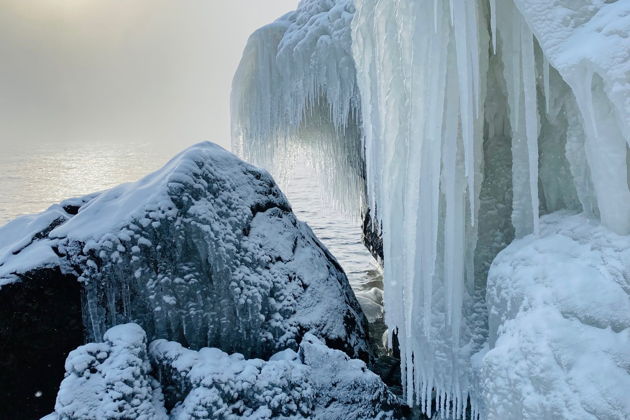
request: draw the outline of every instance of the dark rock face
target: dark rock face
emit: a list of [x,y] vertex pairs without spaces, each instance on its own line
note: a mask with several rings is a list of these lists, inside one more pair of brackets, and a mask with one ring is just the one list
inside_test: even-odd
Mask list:
[[59,269],[40,269],[23,274],[20,281],[0,288],[0,419],[38,419],[54,410],[54,403],[59,383],[64,375],[64,362],[69,352],[84,342],[84,332],[81,315],[81,287],[73,276],[63,275]]
[[382,229],[375,214],[371,215],[371,210],[368,208],[363,217],[362,230],[363,234],[362,238],[364,244],[368,250],[377,261],[379,264],[383,265],[384,258],[383,253],[383,248]]

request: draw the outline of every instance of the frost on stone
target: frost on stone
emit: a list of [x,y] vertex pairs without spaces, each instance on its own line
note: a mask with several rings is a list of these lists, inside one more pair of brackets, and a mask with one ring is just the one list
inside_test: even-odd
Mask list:
[[66,362],[66,375],[60,386],[54,413],[51,417],[66,420],[120,419],[156,420],[168,419],[163,404],[163,396],[158,382],[150,376],[151,370],[147,352],[146,333],[135,323],[113,327],[104,335],[102,343],[89,343],[78,348],[70,353]]
[[298,351],[286,350],[276,354],[267,361],[256,359],[246,359],[240,354],[229,355],[215,348],[206,348],[196,351],[185,349],[178,343],[157,340],[150,345],[150,352],[152,361],[163,385],[167,403],[173,419],[322,419],[394,419],[402,404],[387,388],[378,376],[368,370],[364,362],[350,359],[345,353],[327,348],[324,343],[311,334],[305,334]]
[[40,267],[59,266],[63,272],[75,275],[83,285],[83,318],[90,340],[98,341],[110,326],[134,321],[144,328],[150,338],[168,338],[193,348],[214,346],[229,352],[240,352],[247,356],[266,357],[285,348],[296,348],[304,333],[311,332],[325,340],[329,346],[343,350],[353,357],[368,358],[367,322],[340,266],[307,226],[295,218],[288,201],[267,172],[245,163],[216,145],[201,143],[186,150],[174,158],[162,169],[136,182],[122,185],[104,192],[64,202],[39,215],[20,218],[0,229],[0,278],[6,282],[15,281],[21,273]]
[[488,299],[490,335],[489,350],[481,359],[481,383],[488,419],[522,418],[529,419],[626,419],[630,413],[630,292],[630,238],[614,234],[593,221],[579,215],[555,213],[541,219],[541,236],[528,236],[511,244],[497,256],[490,270],[488,281]]

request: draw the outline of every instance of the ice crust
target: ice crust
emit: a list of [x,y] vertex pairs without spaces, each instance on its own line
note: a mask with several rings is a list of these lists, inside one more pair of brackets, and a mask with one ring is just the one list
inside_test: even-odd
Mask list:
[[296,219],[287,200],[268,173],[242,161],[220,147],[210,143],[200,143],[182,152],[160,170],[136,182],[122,185],[104,192],[62,202],[39,215],[22,217],[0,228],[0,282],[18,282],[23,274],[42,267],[59,266],[64,273],[75,275],[83,285],[83,316],[89,339],[97,342],[109,327],[129,321],[140,323],[150,337],[175,340],[193,348],[213,346],[255,357],[267,357],[282,349],[295,348],[305,332],[311,332],[325,340],[329,346],[343,350],[353,357],[368,358],[367,322],[340,266],[307,226]]
[[66,377],[61,384],[57,399],[56,410],[48,419],[84,420],[93,419],[251,419],[349,419],[394,419],[401,403],[388,389],[378,376],[367,369],[364,362],[351,359],[343,352],[329,348],[320,340],[310,333],[305,334],[297,352],[289,349],[273,355],[267,362],[260,359],[248,359],[237,353],[230,355],[216,348],[203,348],[197,351],[184,348],[181,344],[160,339],[152,342],[147,350],[145,332],[136,324],[124,324],[112,328],[106,332],[103,343],[90,343],[71,352],[66,363]]
[[[516,239],[541,232],[541,215],[563,210],[579,212],[616,234],[630,235],[629,149],[630,127],[630,7],[627,1],[581,0],[498,0],[400,1],[355,0],[350,8],[348,1],[302,1],[297,11],[256,33],[246,48],[241,66],[248,70],[234,78],[235,98],[267,98],[267,106],[233,107],[234,143],[245,156],[263,156],[262,164],[280,167],[297,152],[293,145],[305,144],[299,127],[309,126],[309,139],[320,126],[315,165],[352,167],[364,163],[366,202],[383,231],[386,322],[400,344],[406,400],[431,415],[433,400],[441,417],[488,417],[495,408],[480,384],[494,379],[480,371],[480,357],[487,350],[490,337],[487,291],[488,270],[496,254]],[[312,48],[312,37],[339,30],[340,20],[322,20],[320,12],[342,6],[354,11],[350,36],[331,37],[340,55],[332,56]],[[354,60],[355,76],[343,74],[339,93],[329,93],[330,84],[313,76],[329,68],[332,74],[348,49]],[[315,80],[313,91],[271,71],[279,66],[286,66],[307,80]],[[297,17],[316,24],[309,31],[270,30]],[[316,89],[324,90],[330,117],[310,111]],[[334,190],[352,189],[356,182],[349,176],[335,176]],[[291,63],[279,60],[277,45],[291,44]],[[354,107],[359,107],[359,118],[346,118],[347,102]],[[538,418],[525,410],[508,418]],[[277,132],[291,131],[279,147]],[[355,137],[343,134],[360,132],[361,144],[357,149]],[[551,391],[537,389],[538,403]],[[349,100],[356,84],[360,99]],[[579,329],[565,337],[579,340]],[[331,123],[340,136],[329,136]],[[526,384],[520,389],[513,395],[525,395]],[[343,175],[343,167],[331,171]]]

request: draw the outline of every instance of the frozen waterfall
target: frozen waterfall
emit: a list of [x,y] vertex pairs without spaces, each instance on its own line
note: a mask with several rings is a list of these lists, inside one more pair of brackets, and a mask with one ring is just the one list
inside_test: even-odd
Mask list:
[[430,415],[433,401],[443,417],[464,417],[468,406],[472,417],[488,416],[487,403],[479,391],[482,358],[488,350],[488,312],[485,295],[488,271],[497,253],[517,238],[539,233],[539,216],[560,210],[583,213],[617,234],[630,235],[630,198],[628,164],[630,133],[630,2],[595,0],[452,0],[446,1],[302,0],[297,10],[252,35],[233,84],[233,141],[239,152],[273,170],[285,167],[296,151],[312,145],[314,158],[327,179],[333,178],[331,197],[365,205],[374,210],[383,228],[386,323],[399,340],[406,399]]

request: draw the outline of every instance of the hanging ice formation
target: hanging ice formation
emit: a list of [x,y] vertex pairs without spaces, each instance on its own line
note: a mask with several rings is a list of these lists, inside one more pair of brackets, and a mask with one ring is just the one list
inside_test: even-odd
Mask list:
[[[364,163],[368,207],[377,209],[384,237],[386,323],[399,339],[406,398],[430,414],[432,398],[443,417],[464,418],[468,403],[472,417],[485,416],[484,402],[477,391],[480,360],[487,348],[486,278],[494,256],[514,239],[539,231],[539,215],[565,209],[586,214],[618,234],[630,234],[630,192],[628,186],[628,143],[630,139],[630,2],[594,0],[406,0],[384,1],[302,0],[297,11],[258,31],[250,40],[233,85],[234,143],[240,153],[269,165],[291,158],[294,146],[317,138],[318,158],[337,174],[336,189],[356,191]],[[340,178],[351,167],[355,177]]]
[[231,104],[233,119],[232,127],[233,151],[250,161],[270,169],[282,185],[286,180],[286,176],[296,162],[305,160],[314,166],[335,204],[348,211],[360,209],[365,199],[363,154],[361,148],[359,95],[356,84],[356,74],[351,49],[351,22],[354,11],[353,1],[323,0],[301,2],[297,10],[260,29],[251,35],[234,79]]

